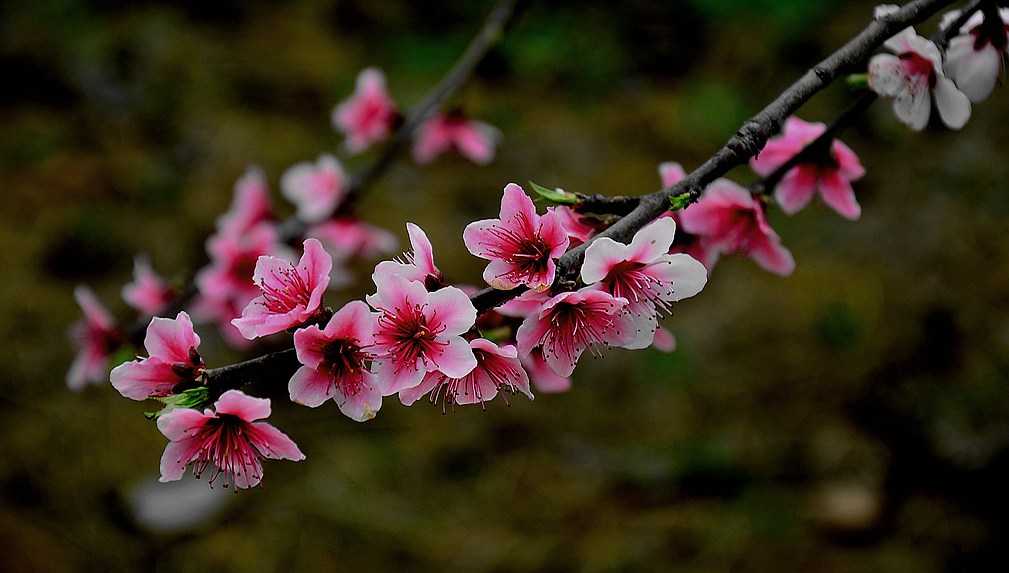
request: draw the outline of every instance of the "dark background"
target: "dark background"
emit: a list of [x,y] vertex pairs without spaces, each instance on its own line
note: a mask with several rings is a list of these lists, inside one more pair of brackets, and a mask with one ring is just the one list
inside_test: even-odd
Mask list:
[[[327,114],[351,90],[358,69],[373,64],[385,70],[395,100],[413,105],[453,62],[490,7],[485,1],[94,2],[9,0],[0,7],[0,153],[0,306],[0,569],[7,571],[788,571],[985,571],[1006,533],[1009,438],[1009,204],[1008,109],[1005,88],[979,106],[963,131],[908,132],[882,101],[843,135],[869,171],[856,186],[864,217],[853,224],[818,203],[791,218],[774,211],[770,219],[799,263],[794,276],[780,279],[741,259],[723,259],[702,294],[680,304],[666,324],[679,338],[677,353],[611,351],[601,360],[582,359],[571,393],[512,399],[446,415],[422,402],[408,409],[389,398],[376,420],[357,425],[330,404],[313,411],[276,400],[272,420],[308,454],[304,463],[268,462],[264,488],[210,498],[223,506],[197,526],[166,531],[137,516],[138,501],[164,499],[170,514],[207,488],[203,481],[171,498],[150,489],[165,440],[141,414],[147,407],[122,398],[108,385],[70,393],[63,380],[73,352],[65,333],[80,314],[71,295],[75,283],[88,283],[124,321],[132,317],[118,294],[139,251],[181,286],[205,261],[203,243],[247,164],[264,167],[282,215],[293,213],[276,192],[283,169],[339,146]],[[404,158],[362,202],[360,215],[405,237],[404,222],[415,221],[430,234],[438,263],[454,282],[476,283],[483,265],[465,252],[460,233],[468,221],[495,216],[504,184],[530,181],[587,193],[642,194],[658,188],[657,164],[676,159],[692,170],[801,73],[861,29],[870,17],[873,2],[701,0],[663,2],[534,2],[453,103],[504,130],[498,161],[484,169],[450,156],[423,170]],[[839,81],[799,112],[808,121],[829,121],[858,95]],[[201,350],[211,367],[239,359],[206,327]],[[328,299],[333,306],[369,291],[367,284]],[[741,168],[729,175],[745,184],[753,175]]]

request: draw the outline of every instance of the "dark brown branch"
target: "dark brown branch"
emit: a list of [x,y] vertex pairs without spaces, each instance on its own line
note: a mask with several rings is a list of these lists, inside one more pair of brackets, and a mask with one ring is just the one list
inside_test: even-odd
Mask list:
[[[641,197],[636,207],[625,217],[589,241],[565,253],[558,263],[558,281],[569,280],[578,274],[586,247],[596,238],[604,236],[625,243],[641,228],[668,210],[670,197],[685,196],[694,203],[707,185],[733,168],[743,164],[763,147],[768,139],[778,131],[785,120],[814,95],[835,80],[844,69],[866,61],[870,54],[887,39],[906,27],[923,21],[954,0],[915,0],[893,13],[872,21],[861,33],[807,72],[756,115],[745,122],[736,134],[707,161],[676,184]],[[207,372],[211,387],[218,387],[220,378],[236,383],[262,379],[260,373],[267,371],[288,379],[298,367],[296,360],[292,363],[290,354],[271,359],[270,355]],[[524,289],[494,292],[490,289],[485,289],[470,297],[479,312],[495,307],[519,295]],[[274,367],[274,360],[287,366],[289,370]]]

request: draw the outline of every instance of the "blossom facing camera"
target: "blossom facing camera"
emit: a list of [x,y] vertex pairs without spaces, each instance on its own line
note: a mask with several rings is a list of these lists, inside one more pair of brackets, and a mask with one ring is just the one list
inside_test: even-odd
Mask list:
[[[852,220],[859,219],[861,209],[855,197],[851,183],[864,176],[865,171],[855,153],[841,141],[834,139],[821,157],[813,158],[790,169],[781,180],[775,191],[775,198],[784,212],[790,215],[805,207],[818,191],[824,203],[841,215]],[[768,141],[763,150],[750,161],[751,168],[758,174],[766,177],[799,153],[827,129],[823,123],[808,123],[796,117],[789,117],[781,135]]]
[[413,158],[419,165],[425,165],[434,161],[437,157],[454,148],[463,156],[479,166],[489,164],[495,157],[497,144],[501,137],[500,130],[484,122],[469,119],[459,112],[447,114],[437,114],[427,119],[417,130],[413,148]]
[[553,283],[556,271],[555,259],[563,255],[569,244],[568,236],[559,215],[551,211],[542,216],[538,215],[532,200],[518,184],[510,183],[504,189],[499,218],[478,221],[468,224],[462,236],[467,249],[474,255],[491,261],[484,270],[483,278],[492,287],[503,290],[508,290],[524,284],[534,290],[544,290]]
[[[959,30],[957,35],[950,40],[946,53],[945,71],[971,102],[979,102],[989,97],[1005,68],[1005,61],[1009,56],[1009,8],[1001,8],[992,12],[999,16],[988,21],[985,11],[976,11]],[[942,26],[946,29],[962,14],[958,9],[944,14]]]
[[660,218],[638,231],[628,246],[606,237],[599,238],[588,246],[581,272],[582,280],[591,287],[628,301],[626,311],[633,319],[635,326],[635,337],[622,345],[629,349],[641,349],[651,345],[658,327],[657,320],[660,315],[669,314],[674,302],[696,295],[707,282],[707,271],[701,263],[686,254],[668,254],[677,226],[671,218]]
[[332,113],[332,125],[347,137],[344,146],[349,153],[356,154],[363,152],[372,144],[383,141],[391,134],[398,117],[396,106],[387,91],[385,76],[379,68],[370,67],[363,70],[358,74],[354,93],[335,107]]
[[233,484],[236,489],[245,489],[260,484],[263,474],[262,459],[304,460],[305,456],[290,438],[270,424],[256,421],[269,417],[271,411],[269,399],[251,397],[237,390],[228,390],[216,401],[213,409],[201,411],[185,408],[178,408],[158,418],[157,425],[162,434],[170,440],[161,459],[161,482],[175,481],[182,477],[188,465],[192,464],[193,472],[198,479],[209,470],[208,480],[211,486],[223,475],[224,487]]
[[351,301],[335,314],[324,328],[314,325],[298,330],[293,337],[299,362],[303,365],[290,380],[289,389],[292,402],[312,407],[318,407],[329,399],[333,399],[343,414],[356,421],[362,422],[373,418],[381,406],[382,396],[378,389],[376,376],[369,369],[374,356],[369,349],[374,343],[375,316],[363,301]]
[[725,254],[741,254],[751,257],[761,268],[787,277],[794,271],[795,261],[790,251],[780,243],[780,239],[768,223],[763,204],[742,187],[728,179],[716,179],[697,202],[680,212],[680,218],[683,228],[688,232],[699,236],[712,247]]
[[589,288],[573,292],[562,292],[543,303],[539,310],[525,319],[516,332],[516,339],[519,351],[523,355],[531,353],[536,346],[541,348],[542,358],[554,373],[563,378],[571,375],[581,354],[587,349],[599,357],[602,347],[626,345],[636,339],[636,328],[630,315],[624,311],[628,303],[626,299],[614,297],[606,292]]
[[297,265],[280,258],[269,256],[259,256],[252,280],[260,287],[261,294],[248,303],[242,312],[242,316],[231,321],[246,339],[251,340],[303,324],[307,321],[320,309],[325,291],[329,285],[333,261],[317,239],[308,238],[304,242],[304,252]]
[[899,120],[916,132],[924,129],[928,123],[931,112],[933,98],[940,118],[950,129],[962,129],[971,115],[970,99],[944,74],[941,53],[933,42],[916,34],[912,28],[907,28],[883,44],[895,54],[879,54],[870,59],[868,71],[869,88],[879,95],[894,98],[893,108]]
[[194,331],[192,322],[188,314],[182,310],[175,319],[154,317],[147,330],[144,345],[149,353],[149,357],[123,363],[112,370],[110,380],[114,388],[127,398],[141,400],[151,397],[163,397],[172,394],[176,384],[193,382],[201,378],[206,367],[198,351],[200,338]]
[[473,370],[477,363],[469,344],[461,337],[475,324],[476,310],[468,296],[456,287],[445,287],[430,293],[423,283],[395,275],[381,276],[377,286],[377,293],[367,297],[368,303],[380,313],[374,331],[375,342],[373,349],[376,357],[372,364],[382,395],[387,396],[420,384],[427,372],[437,370],[452,378],[461,378]]

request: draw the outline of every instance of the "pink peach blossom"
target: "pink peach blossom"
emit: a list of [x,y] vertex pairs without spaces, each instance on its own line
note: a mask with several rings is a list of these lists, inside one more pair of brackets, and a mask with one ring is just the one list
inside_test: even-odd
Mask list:
[[293,337],[299,362],[303,365],[290,380],[289,390],[292,401],[314,408],[331,398],[336,402],[341,412],[353,420],[361,422],[373,418],[382,405],[382,395],[378,388],[376,377],[368,368],[374,357],[370,350],[374,342],[375,316],[363,301],[351,301],[335,314],[322,330],[317,324],[298,330]]
[[268,417],[271,411],[269,399],[251,397],[237,390],[228,390],[214,403],[214,410],[206,409],[202,412],[186,408],[177,408],[157,419],[158,430],[170,440],[161,459],[161,482],[178,480],[184,475],[187,465],[192,464],[194,474],[198,479],[209,470],[209,482],[212,487],[217,479],[223,475],[224,487],[231,485],[243,489],[259,485],[263,474],[262,459],[304,460],[305,456],[290,438],[270,424],[256,421]]
[[385,76],[379,68],[370,67],[363,70],[358,74],[354,93],[335,107],[332,113],[332,123],[337,130],[345,134],[347,138],[344,144],[349,153],[356,154],[364,151],[372,144],[386,139],[391,133],[398,116],[395,104],[387,92]]
[[[950,40],[946,52],[945,72],[956,84],[959,89],[973,102],[982,101],[990,95],[1004,70],[1006,57],[1009,57],[1009,8],[1000,8],[997,12],[1000,20],[993,22],[988,22],[983,11],[976,11],[959,30],[957,35]],[[960,9],[944,13],[942,27],[946,28],[961,15]]]
[[491,286],[498,289],[508,290],[523,284],[534,290],[543,290],[550,287],[554,280],[556,269],[555,259],[560,257],[568,247],[569,240],[559,216],[552,212],[539,216],[531,199],[520,186],[510,182],[504,189],[499,218],[478,221],[468,224],[462,236],[467,249],[474,255],[491,261],[484,270],[483,278]]
[[541,346],[544,360],[555,374],[564,377],[570,376],[581,354],[588,348],[597,357],[601,346],[623,346],[636,338],[636,328],[630,315],[624,311],[628,303],[627,299],[614,297],[608,293],[590,288],[584,288],[575,292],[563,292],[551,298],[543,304],[539,311],[525,319],[516,332],[519,353],[526,354]]
[[494,159],[497,144],[501,136],[500,132],[492,126],[483,122],[468,119],[458,112],[446,115],[437,114],[430,117],[417,129],[413,149],[413,158],[418,164],[425,165],[430,163],[441,154],[454,148],[462,155],[478,165],[486,165]]
[[281,180],[281,190],[283,195],[296,206],[296,217],[307,223],[318,223],[333,214],[347,193],[347,178],[339,161],[332,155],[322,154],[315,163],[307,162],[298,163],[283,173]]
[[533,399],[529,386],[529,378],[519,361],[515,347],[511,345],[500,347],[488,340],[481,338],[475,338],[469,343],[478,365],[469,373],[461,377],[451,377],[439,371],[429,371],[419,385],[412,388],[401,390],[399,394],[401,402],[405,405],[411,405],[424,395],[430,393],[430,402],[436,404],[441,401],[444,413],[446,407],[478,403],[482,405],[493,398],[501,391],[513,394],[520,392]]
[[155,272],[148,258],[142,255],[134,257],[133,281],[123,286],[121,293],[123,299],[132,307],[142,314],[149,315],[155,315],[162,311],[174,297],[174,291],[163,278]]
[[375,334],[373,371],[378,375],[378,384],[384,397],[419,384],[427,372],[437,370],[452,378],[462,378],[476,367],[476,359],[469,345],[462,337],[475,323],[476,310],[469,298],[460,289],[449,286],[430,293],[422,282],[408,280],[400,275],[389,275],[380,278],[377,284],[377,293],[367,297],[368,303],[379,312]]
[[250,340],[285,330],[305,323],[320,309],[323,296],[329,285],[332,259],[317,239],[308,238],[304,242],[304,252],[297,265],[280,258],[269,256],[259,256],[252,281],[260,287],[261,294],[250,302],[242,312],[242,316],[231,321],[246,339]]
[[588,285],[628,301],[625,311],[631,316],[635,324],[636,336],[622,346],[629,349],[642,349],[652,344],[659,316],[669,313],[674,302],[696,295],[707,282],[707,272],[702,264],[686,254],[668,254],[677,226],[671,218],[660,218],[638,231],[628,246],[606,237],[599,237],[587,247],[581,271],[582,280]]
[[726,254],[740,253],[751,257],[758,265],[767,270],[785,276],[794,272],[795,262],[791,252],[780,243],[780,239],[768,223],[762,203],[751,195],[746,189],[727,179],[718,179],[707,188],[699,201],[680,212],[680,220],[685,231],[701,236],[712,247]]
[[570,207],[565,205],[547,207],[547,212],[556,215],[569,240],[568,248],[574,248],[588,241],[589,239],[600,231],[599,227],[592,224],[590,219],[586,218]]
[[197,349],[201,340],[195,332],[189,315],[183,311],[174,319],[154,317],[148,327],[144,344],[151,357],[123,363],[112,370],[110,377],[113,387],[125,397],[136,400],[170,395],[176,384],[195,381],[203,375],[205,366]]
[[[842,216],[854,220],[860,217],[860,206],[856,200],[851,183],[861,178],[866,173],[855,153],[841,141],[834,139],[824,157],[802,163],[790,169],[781,180],[775,192],[775,197],[784,212],[792,214],[805,207],[818,190],[824,202]],[[781,136],[769,140],[763,150],[750,161],[751,168],[760,175],[767,176],[800,152],[827,129],[823,123],[809,123],[791,116],[786,122]]]
[[78,346],[77,354],[66,376],[66,384],[72,390],[77,391],[81,390],[90,383],[102,383],[107,378],[109,357],[112,353],[121,346],[124,341],[123,335],[111,314],[99,300],[93,291],[87,286],[79,285],[74,289],[74,297],[84,313],[84,318],[72,326],[70,332],[71,339]]
[[895,54],[878,54],[869,61],[868,76],[869,88],[881,96],[895,97],[893,107],[899,120],[915,131],[923,130],[929,120],[933,98],[941,120],[952,129],[961,129],[971,116],[971,102],[943,72],[942,56],[937,46],[929,40],[917,35],[912,28],[906,28],[883,44]]

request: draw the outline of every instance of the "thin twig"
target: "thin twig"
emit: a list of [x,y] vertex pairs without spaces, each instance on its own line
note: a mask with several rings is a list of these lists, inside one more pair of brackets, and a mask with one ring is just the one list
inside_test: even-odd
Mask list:
[[[350,177],[347,196],[344,201],[348,203],[359,197],[367,187],[374,183],[393,165],[395,161],[408,146],[420,125],[443,103],[457,94],[471,76],[477,66],[491,48],[501,39],[509,24],[518,13],[520,0],[500,0],[489,13],[485,22],[456,62],[443,77],[407,115],[405,120],[395,135],[372,162],[359,170]],[[181,294],[176,296],[157,316],[173,316],[186,307],[200,292],[192,279]],[[277,223],[281,241],[302,235],[307,229],[306,224],[293,216]],[[147,316],[138,319],[126,329],[128,339],[138,346],[142,344],[149,322]]]

